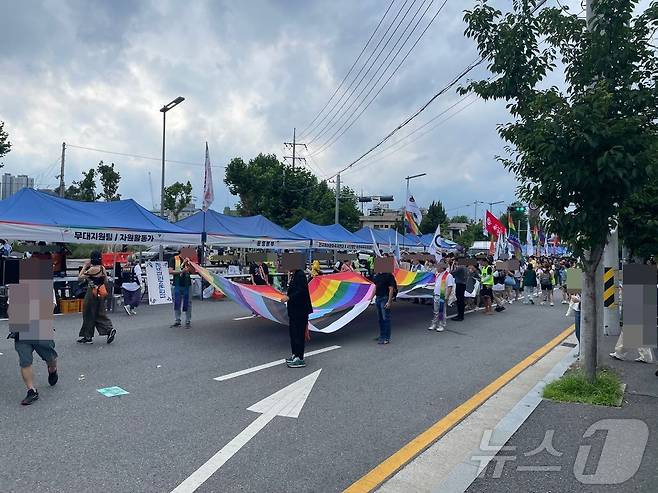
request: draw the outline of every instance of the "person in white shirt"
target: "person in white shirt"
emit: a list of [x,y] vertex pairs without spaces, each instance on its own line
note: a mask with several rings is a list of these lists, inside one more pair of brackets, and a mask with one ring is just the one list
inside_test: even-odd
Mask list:
[[141,292],[142,282],[142,271],[138,262],[136,262],[133,256],[129,256],[127,263],[122,272],[122,284],[121,286],[124,299],[123,307],[128,315],[136,315],[136,309],[140,303],[142,291]]
[[447,318],[447,306],[449,303],[455,287],[455,281],[452,275],[447,269],[447,264],[443,262],[438,262],[436,268],[436,278],[434,290],[434,306],[432,322],[428,330],[435,330],[439,332],[445,330]]

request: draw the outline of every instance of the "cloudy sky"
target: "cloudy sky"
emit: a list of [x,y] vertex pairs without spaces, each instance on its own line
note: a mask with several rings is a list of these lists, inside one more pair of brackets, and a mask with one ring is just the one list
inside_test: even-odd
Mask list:
[[[450,0],[430,25],[443,0],[394,0],[381,26],[345,84],[316,121],[321,125],[308,126],[342,81],[391,2],[387,0],[256,0],[242,1],[85,0],[31,1],[2,2],[0,20],[0,114],[13,145],[2,172],[30,174],[39,187],[55,187],[62,141],[69,146],[66,157],[67,185],[100,160],[115,163],[122,176],[120,192],[151,209],[150,171],[155,202],[159,204],[160,168],[159,161],[83,150],[74,146],[159,158],[162,144],[162,114],[158,109],[179,95],[187,99],[167,114],[167,158],[185,163],[168,163],[166,183],[190,179],[196,197],[202,196],[204,143],[209,143],[214,176],[216,209],[234,205],[237,199],[229,195],[223,183],[224,165],[236,155],[248,159],[263,151],[283,155],[283,142],[291,140],[294,126],[308,147],[307,166],[322,178],[330,176],[375,144],[477,57],[473,42],[464,37],[463,11],[472,1]],[[428,176],[412,181],[412,192],[422,207],[439,198],[451,214],[473,214],[473,201],[513,201],[516,182],[494,158],[504,147],[496,132],[496,124],[509,120],[503,105],[461,98],[452,91],[439,98],[423,115],[378,151],[342,175],[342,182],[367,195],[393,194],[399,205],[405,198],[405,175],[425,172]],[[411,9],[388,45],[380,43],[381,56],[368,58],[388,27],[390,36],[411,5]],[[384,88],[383,84],[427,25],[429,29]],[[340,134],[382,86],[380,94],[340,138],[332,143],[331,136]],[[485,69],[476,69],[472,77],[486,76]],[[578,10],[579,1],[562,1]],[[357,89],[349,97],[350,80]],[[418,27],[403,45],[418,20]]]

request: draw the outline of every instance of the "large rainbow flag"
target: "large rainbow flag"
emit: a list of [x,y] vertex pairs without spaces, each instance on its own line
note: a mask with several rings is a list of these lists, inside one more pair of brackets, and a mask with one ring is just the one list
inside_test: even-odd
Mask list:
[[396,269],[394,275],[398,288],[398,294],[403,295],[408,293],[418,287],[424,286],[428,284],[433,284],[435,280],[435,274],[431,272],[416,272],[400,269]]
[[[309,317],[311,330],[328,333],[338,330],[351,321],[368,307],[375,293],[375,285],[360,275],[353,272],[340,273],[318,276],[309,281],[309,290],[314,312]],[[288,325],[288,320],[286,303],[282,301],[284,294],[270,286],[259,286],[237,283],[192,263],[198,274],[233,301],[262,317],[278,323]]]

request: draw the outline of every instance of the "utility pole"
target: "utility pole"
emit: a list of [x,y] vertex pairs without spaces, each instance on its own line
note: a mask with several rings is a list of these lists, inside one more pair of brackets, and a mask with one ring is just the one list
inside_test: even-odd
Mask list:
[[618,229],[617,227],[610,232],[604,251],[603,258],[604,267],[603,280],[603,301],[604,305],[603,316],[603,331],[605,335],[619,335],[620,331],[620,324],[618,306],[618,271],[619,267],[618,246]]
[[339,224],[339,202],[341,190],[340,187],[340,174],[339,172],[336,176],[336,182],[335,203],[335,224]]
[[64,191],[65,183],[64,179],[65,157],[65,152],[66,146],[65,142],[62,143],[61,166],[59,178],[60,179],[59,192],[59,196],[64,198],[65,194],[65,189]]
[[293,138],[292,142],[284,142],[284,147],[292,149],[292,156],[284,156],[284,160],[290,159],[292,162],[292,167],[294,172],[295,168],[295,161],[302,161],[306,164],[306,159],[303,157],[296,157],[296,147],[299,146],[303,147],[307,150],[306,144],[296,142],[296,127],[293,130]]

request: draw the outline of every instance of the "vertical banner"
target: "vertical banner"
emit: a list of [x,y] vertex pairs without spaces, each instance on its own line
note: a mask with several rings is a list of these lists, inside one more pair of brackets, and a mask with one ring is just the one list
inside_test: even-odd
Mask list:
[[154,305],[172,303],[171,287],[168,263],[163,261],[147,261],[146,266],[147,282],[148,288],[149,304]]

